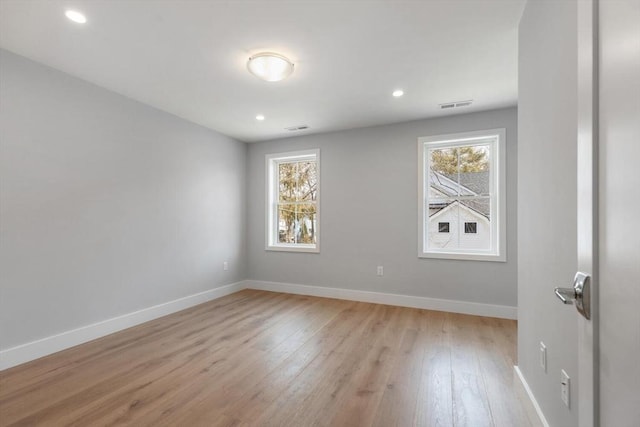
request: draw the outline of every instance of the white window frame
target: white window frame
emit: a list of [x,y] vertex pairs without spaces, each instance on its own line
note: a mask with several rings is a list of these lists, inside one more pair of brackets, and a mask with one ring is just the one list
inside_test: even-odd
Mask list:
[[[272,251],[320,253],[320,197],[321,193],[320,164],[320,149],[311,149],[291,152],[270,154],[265,156],[266,184],[266,220],[265,229],[266,233],[265,242],[265,250]],[[282,243],[278,242],[278,216],[277,214],[278,202],[279,180],[277,164],[295,161],[304,161],[306,160],[312,160],[316,161],[317,182],[316,193],[316,226],[315,230],[316,244],[290,243]]]
[[[418,202],[419,233],[418,242],[418,258],[426,258],[506,262],[506,181],[505,177],[506,167],[506,132],[504,128],[423,137],[418,138],[419,183]],[[428,157],[429,149],[472,145],[476,143],[486,145],[488,142],[491,147],[490,164],[491,210],[490,214],[491,222],[491,237],[492,247],[488,250],[458,249],[442,249],[428,248],[429,223],[428,200],[428,180],[430,168],[430,163]]]

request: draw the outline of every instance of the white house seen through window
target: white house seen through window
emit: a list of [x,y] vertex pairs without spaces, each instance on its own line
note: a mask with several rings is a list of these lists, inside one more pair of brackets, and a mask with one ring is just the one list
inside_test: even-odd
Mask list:
[[505,129],[494,130],[419,138],[420,166],[420,236],[421,242],[419,256],[424,257],[505,261],[505,223],[504,155]]
[[319,248],[319,150],[314,150],[269,155],[266,157],[267,181],[267,249],[274,250],[312,252],[318,252]]

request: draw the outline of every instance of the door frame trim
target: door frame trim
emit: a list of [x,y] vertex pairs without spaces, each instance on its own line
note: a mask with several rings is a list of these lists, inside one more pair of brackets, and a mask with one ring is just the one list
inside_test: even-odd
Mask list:
[[591,321],[578,315],[578,371],[579,375],[578,396],[578,419],[580,427],[599,427],[599,302],[598,257],[598,142],[599,128],[598,124],[599,86],[598,62],[599,58],[598,21],[599,0],[582,0],[578,2],[578,61],[577,68],[578,78],[577,157],[577,244],[578,270],[591,276]]

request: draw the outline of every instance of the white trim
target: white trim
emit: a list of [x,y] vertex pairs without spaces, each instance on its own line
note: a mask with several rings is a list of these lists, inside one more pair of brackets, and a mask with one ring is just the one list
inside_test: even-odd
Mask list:
[[265,248],[266,251],[285,252],[313,253],[319,253],[320,251],[318,245],[304,244],[298,244],[300,245],[292,244],[278,244],[276,245],[269,246]]
[[90,341],[157,318],[212,300],[237,292],[245,288],[245,282],[242,281],[222,286],[209,290],[119,316],[64,332],[4,350],[0,351],[0,371]]
[[[418,216],[419,220],[418,229],[418,258],[433,258],[463,260],[506,262],[506,175],[506,128],[501,128],[424,137],[418,138]],[[428,163],[426,158],[428,151],[426,144],[431,148],[441,146],[446,147],[476,145],[484,145],[488,143],[491,147],[490,165],[491,187],[491,225],[492,247],[490,251],[445,249],[441,250],[426,248],[426,238],[429,218],[426,204],[428,188],[425,188],[426,179],[425,175],[430,170],[424,166]]]
[[577,315],[577,345],[578,385],[571,390],[574,395],[570,400],[577,401],[578,426],[583,427],[599,427],[601,423],[600,356],[600,335],[601,335],[599,302],[600,290],[600,258],[599,253],[602,243],[598,237],[603,235],[599,228],[599,224],[603,224],[599,217],[599,188],[606,188],[599,176],[600,159],[599,154],[600,137],[605,135],[600,131],[600,66],[602,59],[599,22],[601,1],[597,0],[578,1],[577,12],[577,50],[578,54],[577,69],[577,201],[576,205],[577,231],[577,270],[590,275],[591,287],[591,313],[590,320]]
[[518,379],[520,383],[524,389],[534,408],[540,420],[544,427],[550,427],[539,404],[538,403],[532,391],[524,377],[521,371],[517,365],[515,365],[514,370]]
[[[320,248],[321,194],[321,172],[320,149],[305,150],[282,153],[269,154],[265,155],[265,233],[265,250],[270,251],[299,252],[308,253],[320,253]],[[283,244],[275,243],[276,238],[273,234],[277,227],[276,223],[277,219],[274,189],[279,188],[274,169],[274,165],[283,161],[303,161],[305,160],[316,160],[316,166],[317,194],[315,203],[316,207],[316,228],[315,232],[316,244]]]
[[458,313],[500,318],[517,319],[517,307],[479,303],[414,296],[366,291],[297,284],[251,280],[246,280],[246,288],[252,289],[331,298],[390,305]]
[[441,259],[458,260],[479,261],[502,262],[506,262],[506,260],[501,259],[495,255],[488,255],[472,253],[446,252],[442,250],[437,252],[431,252],[419,255],[418,257],[422,259]]

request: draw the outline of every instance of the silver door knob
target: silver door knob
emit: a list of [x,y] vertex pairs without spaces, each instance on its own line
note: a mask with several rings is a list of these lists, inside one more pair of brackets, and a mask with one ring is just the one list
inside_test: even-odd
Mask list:
[[554,291],[555,295],[561,300],[563,304],[575,304],[577,309],[586,319],[590,319],[591,309],[591,297],[590,276],[584,273],[579,272],[575,274],[573,286],[572,288],[564,288],[556,287]]

